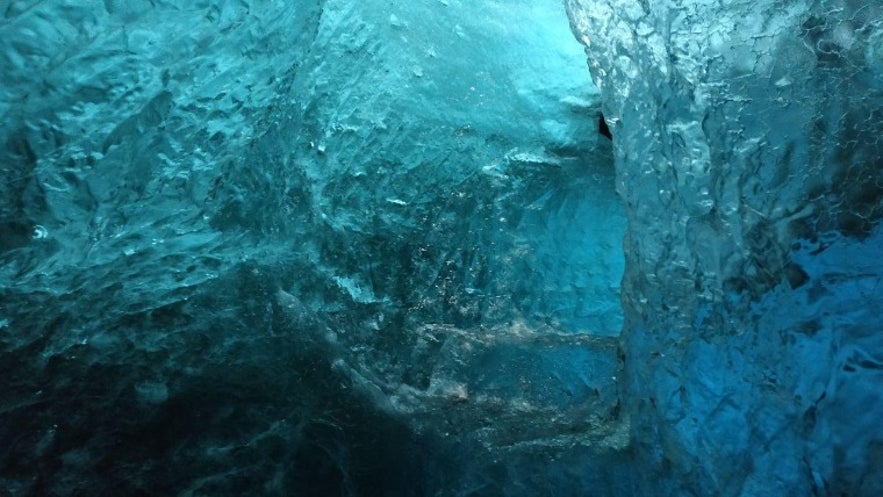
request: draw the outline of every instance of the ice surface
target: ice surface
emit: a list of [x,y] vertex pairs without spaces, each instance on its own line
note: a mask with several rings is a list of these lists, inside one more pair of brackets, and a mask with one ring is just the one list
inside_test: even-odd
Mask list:
[[622,248],[625,214],[614,192],[611,145],[595,132],[600,103],[559,2],[378,1],[21,1],[4,4],[0,19],[0,384],[0,495],[504,495],[581,494],[584,488],[622,496],[631,490],[627,424],[619,404]]
[[[285,2],[280,0],[118,1],[19,0],[0,10],[0,404],[0,495],[568,495],[883,496],[883,346],[881,342],[883,207],[883,7],[872,1],[566,0],[572,34],[560,2],[434,0]],[[602,109],[614,137],[612,144],[596,133]]]
[[625,2],[609,0],[566,0],[573,30],[585,45],[593,78],[601,92],[603,112],[613,132],[618,189],[627,203],[626,274],[624,280],[626,375],[625,397],[644,495],[880,495],[883,491],[883,429],[878,421],[883,402],[880,368],[881,299],[880,220],[883,213],[883,59],[880,52],[883,6],[874,1],[695,1]]

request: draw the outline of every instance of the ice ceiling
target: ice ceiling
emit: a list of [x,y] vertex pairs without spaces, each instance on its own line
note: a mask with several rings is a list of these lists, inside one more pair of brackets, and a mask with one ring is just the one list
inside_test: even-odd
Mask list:
[[[883,237],[883,7],[868,1],[565,0],[273,1],[242,0],[86,2],[19,0],[0,7],[0,415],[0,496],[85,495],[406,495],[497,496],[575,495],[872,496],[883,495],[883,335],[880,249]],[[596,131],[602,110],[614,135],[612,143]]]

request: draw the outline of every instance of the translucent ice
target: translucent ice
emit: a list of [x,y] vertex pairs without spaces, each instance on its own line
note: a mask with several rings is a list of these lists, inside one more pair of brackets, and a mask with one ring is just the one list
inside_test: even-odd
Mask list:
[[619,402],[623,209],[615,194],[610,143],[596,135],[599,101],[560,3],[513,0],[498,2],[445,1],[119,0],[88,2],[21,0],[0,6],[0,397],[0,495],[392,495],[561,494],[589,488],[623,495],[630,490],[627,425]]
[[566,0],[573,30],[584,45],[613,135],[618,187],[629,208],[624,286],[627,405],[646,495],[877,495],[883,492],[881,408],[879,358],[882,354],[880,314],[861,311],[881,307],[880,219],[883,215],[883,95],[879,52],[883,8],[874,1],[693,1],[625,2],[610,0]]

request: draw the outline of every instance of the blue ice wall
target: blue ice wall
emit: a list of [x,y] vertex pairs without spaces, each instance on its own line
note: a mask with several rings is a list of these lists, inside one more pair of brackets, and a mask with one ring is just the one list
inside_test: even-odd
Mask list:
[[837,495],[870,496],[883,494],[883,430],[879,422],[883,401],[881,321],[881,216],[883,212],[883,29],[883,6],[874,1],[672,1],[648,2],[567,0],[573,30],[586,46],[589,64],[613,132],[618,187],[628,206],[626,273],[622,287],[625,312],[626,389],[624,394],[643,495]]
[[20,1],[0,6],[0,373],[0,495],[539,495],[630,494],[628,423],[619,400],[622,362],[617,339],[624,321],[619,302],[625,212],[614,190],[612,145],[596,132],[600,101],[560,2],[374,1]]

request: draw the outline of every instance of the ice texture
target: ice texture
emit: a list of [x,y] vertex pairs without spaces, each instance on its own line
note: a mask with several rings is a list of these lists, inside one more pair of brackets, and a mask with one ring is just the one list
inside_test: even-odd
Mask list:
[[642,495],[802,496],[807,495],[883,496],[883,316],[883,264],[881,256],[883,204],[883,6],[879,2],[843,0],[660,1],[566,0],[572,28],[585,47],[592,76],[601,93],[602,107],[613,134],[618,190],[627,204],[626,273],[623,281],[625,374],[624,405],[630,419]]
[[85,495],[473,495],[630,495],[632,487],[627,418],[622,415],[619,284],[623,269],[624,208],[615,193],[610,142],[595,133],[600,103],[560,2],[461,0],[394,1],[170,0],[17,0],[0,6],[0,378],[0,496]]

